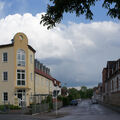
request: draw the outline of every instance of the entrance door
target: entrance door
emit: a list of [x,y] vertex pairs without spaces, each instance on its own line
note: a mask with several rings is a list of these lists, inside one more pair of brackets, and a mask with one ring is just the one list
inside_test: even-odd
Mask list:
[[25,92],[26,94],[25,90],[20,89],[22,90],[17,90],[17,96],[19,100],[19,106],[21,107],[25,107],[26,105],[26,96]]

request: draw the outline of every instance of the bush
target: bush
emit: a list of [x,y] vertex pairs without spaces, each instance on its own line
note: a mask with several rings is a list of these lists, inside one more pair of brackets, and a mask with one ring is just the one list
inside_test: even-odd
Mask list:
[[0,105],[0,110],[2,111],[6,109],[15,110],[22,109],[18,106],[12,105]]
[[48,96],[47,97],[46,102],[49,103],[49,110],[53,109],[53,103],[52,96],[50,95]]
[[11,111],[12,110],[15,110],[22,109],[18,106],[12,105],[8,105]]
[[69,98],[67,97],[63,97],[62,102],[63,100],[63,106],[66,106],[70,104]]
[[60,101],[64,100],[63,99],[63,96],[60,95],[56,98]]
[[2,110],[4,110],[4,105],[0,105],[0,110],[4,111]]

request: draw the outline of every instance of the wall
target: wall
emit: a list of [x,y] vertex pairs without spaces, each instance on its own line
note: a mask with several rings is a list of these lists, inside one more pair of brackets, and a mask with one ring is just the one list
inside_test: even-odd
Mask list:
[[[50,88],[50,87],[51,82],[50,84],[51,80],[50,80],[45,77],[44,77],[41,75],[35,73],[35,94],[49,94],[49,93],[52,88]],[[51,87],[52,87],[52,86],[51,85]]]
[[[35,79],[34,72],[34,62],[35,56],[34,52],[29,49],[28,50],[28,87],[30,88],[28,92],[28,97],[29,95],[28,99],[29,98],[27,101],[28,103],[30,100],[30,98],[34,93],[35,89],[34,91],[34,80],[35,82],[34,77]],[[30,56],[32,55],[32,62]],[[32,72],[32,76],[31,75]],[[32,77],[32,79],[30,78]]]
[[[14,94],[14,61],[13,57],[14,59],[14,53],[13,55],[14,51],[13,47],[3,47],[5,48],[0,48],[0,104],[3,104],[2,97],[3,92],[8,92],[8,100],[12,105],[14,102],[14,96],[13,98]],[[2,60],[2,56],[3,52],[7,52],[8,54],[8,61],[7,63],[3,63]],[[3,81],[2,78],[2,74],[4,71],[8,71],[8,81]]]
[[[103,95],[104,103],[113,105],[118,106],[120,106],[120,74],[118,74],[116,75],[110,79],[106,82],[106,92],[104,96]],[[119,80],[119,85],[117,89],[117,86],[117,77]],[[113,82],[113,89],[112,86],[112,80]]]

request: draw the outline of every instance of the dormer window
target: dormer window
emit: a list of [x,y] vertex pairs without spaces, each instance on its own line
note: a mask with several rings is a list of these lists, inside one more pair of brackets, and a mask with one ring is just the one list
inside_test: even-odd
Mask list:
[[21,49],[20,48],[17,52],[17,66],[25,66],[25,51]]

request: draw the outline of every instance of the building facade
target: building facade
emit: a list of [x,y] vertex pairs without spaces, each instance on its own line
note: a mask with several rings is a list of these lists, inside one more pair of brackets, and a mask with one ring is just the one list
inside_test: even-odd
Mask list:
[[40,69],[40,64],[37,64],[36,60],[35,59],[35,53],[36,51],[29,45],[28,44],[28,40],[27,36],[23,33],[17,33],[12,40],[12,44],[0,45],[0,104],[4,104],[9,102],[11,104],[21,106],[24,104],[24,105],[29,106],[29,105],[31,101],[30,99],[32,95],[39,94],[52,94],[53,92],[54,86],[53,77],[51,77],[50,73],[50,69],[43,66]]
[[104,103],[113,105],[118,106],[120,106],[120,59],[119,59],[115,61],[108,61],[107,64],[106,68],[103,69],[102,75],[103,77],[102,76],[103,80],[103,99]]

